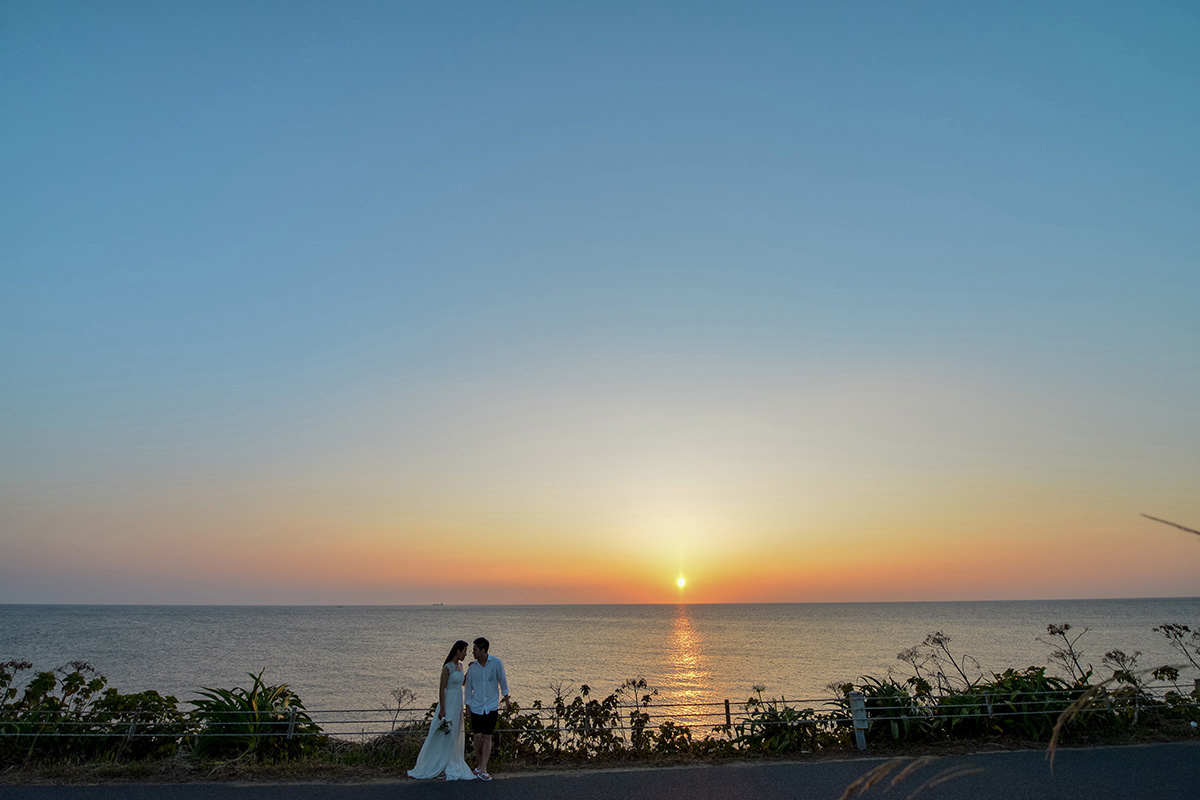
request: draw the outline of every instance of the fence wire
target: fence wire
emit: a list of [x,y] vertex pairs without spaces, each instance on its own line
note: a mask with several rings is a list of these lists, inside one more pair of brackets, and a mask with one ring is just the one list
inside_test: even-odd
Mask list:
[[[199,735],[218,738],[257,737],[377,737],[398,733],[425,734],[433,714],[432,707],[357,709],[266,709],[258,711],[207,711],[202,719],[185,713],[183,720],[139,720],[136,716],[109,720],[73,719],[53,711],[24,713],[20,719],[7,719],[0,705],[0,738],[31,738],[184,739]],[[578,708],[569,714],[556,712],[553,706],[517,710],[517,718],[531,723],[531,727],[498,727],[495,733],[525,736],[577,735],[588,736],[602,729],[624,737],[670,723],[682,728],[709,730],[733,737],[739,727],[755,725],[776,728],[847,725],[854,719],[847,697],[823,697],[789,701],[778,699],[749,702],[667,703],[644,706],[627,703],[599,714],[583,711],[584,724],[566,724],[566,717],[580,717]],[[867,723],[971,720],[1058,716],[1079,699],[1086,689],[1063,689],[1011,694],[952,695],[944,697],[915,697],[905,704],[881,704],[879,698],[864,698]],[[1128,711],[1161,709],[1169,692],[1173,697],[1168,709],[1200,711],[1196,693],[1182,694],[1176,685],[1145,685],[1143,695],[1116,695],[1101,692],[1080,710],[1084,714],[1115,714]],[[782,714],[810,713],[815,716],[797,719],[777,718]],[[318,730],[296,730],[296,723],[315,724]],[[634,715],[646,715],[640,725],[631,722]],[[221,731],[237,727],[237,732]]]

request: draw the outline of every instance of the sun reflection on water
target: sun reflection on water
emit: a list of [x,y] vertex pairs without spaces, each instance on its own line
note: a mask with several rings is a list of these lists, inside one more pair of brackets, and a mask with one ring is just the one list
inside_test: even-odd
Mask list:
[[704,665],[703,642],[688,606],[680,604],[677,608],[671,631],[668,638],[666,663],[671,691],[660,699],[660,713],[664,720],[669,719],[677,724],[693,726],[693,734],[703,735],[702,727],[718,724],[716,718],[709,716],[718,710],[713,704],[711,675]]

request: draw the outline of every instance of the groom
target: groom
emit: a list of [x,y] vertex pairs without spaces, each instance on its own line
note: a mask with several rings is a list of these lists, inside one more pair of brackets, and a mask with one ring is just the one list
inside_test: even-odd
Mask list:
[[481,780],[490,781],[491,777],[486,770],[492,747],[492,735],[495,729],[502,691],[506,710],[511,707],[504,667],[499,658],[489,655],[489,641],[482,637],[474,640],[473,654],[476,661],[469,666],[465,682],[466,704],[470,712],[474,751],[478,765],[474,771]]

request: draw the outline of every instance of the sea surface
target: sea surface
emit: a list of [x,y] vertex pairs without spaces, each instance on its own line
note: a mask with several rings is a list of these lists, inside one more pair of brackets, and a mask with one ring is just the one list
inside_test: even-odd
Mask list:
[[[380,710],[393,703],[393,689],[404,687],[416,693],[415,708],[435,703],[439,670],[454,640],[486,636],[505,665],[512,696],[523,706],[587,685],[603,697],[629,678],[643,678],[658,694],[653,702],[695,712],[708,704],[741,703],[760,685],[765,697],[811,702],[814,707],[832,695],[828,685],[867,675],[910,674],[895,656],[936,630],[948,635],[955,656],[969,655],[984,673],[1048,664],[1053,647],[1042,642],[1048,624],[1070,623],[1073,634],[1088,629],[1077,644],[1085,662],[1107,677],[1100,661],[1108,650],[1140,651],[1139,666],[1147,668],[1184,661],[1152,627],[1172,621],[1200,627],[1200,598],[1169,599],[1069,600],[986,602],[750,604],[721,605],[385,606],[306,607],[0,605],[0,659],[33,661],[36,670],[48,670],[78,659],[88,662],[122,693],[153,689],[185,702],[196,697],[197,688],[245,686],[261,670],[269,683],[288,683],[311,711]],[[1200,675],[1183,671],[1187,684]]]

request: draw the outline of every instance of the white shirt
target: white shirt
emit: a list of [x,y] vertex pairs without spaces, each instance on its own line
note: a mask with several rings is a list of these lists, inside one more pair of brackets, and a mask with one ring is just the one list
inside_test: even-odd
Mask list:
[[509,694],[503,665],[499,658],[489,655],[485,665],[477,661],[470,664],[465,681],[466,703],[471,712],[477,714],[485,714],[498,710],[501,693],[505,696]]

